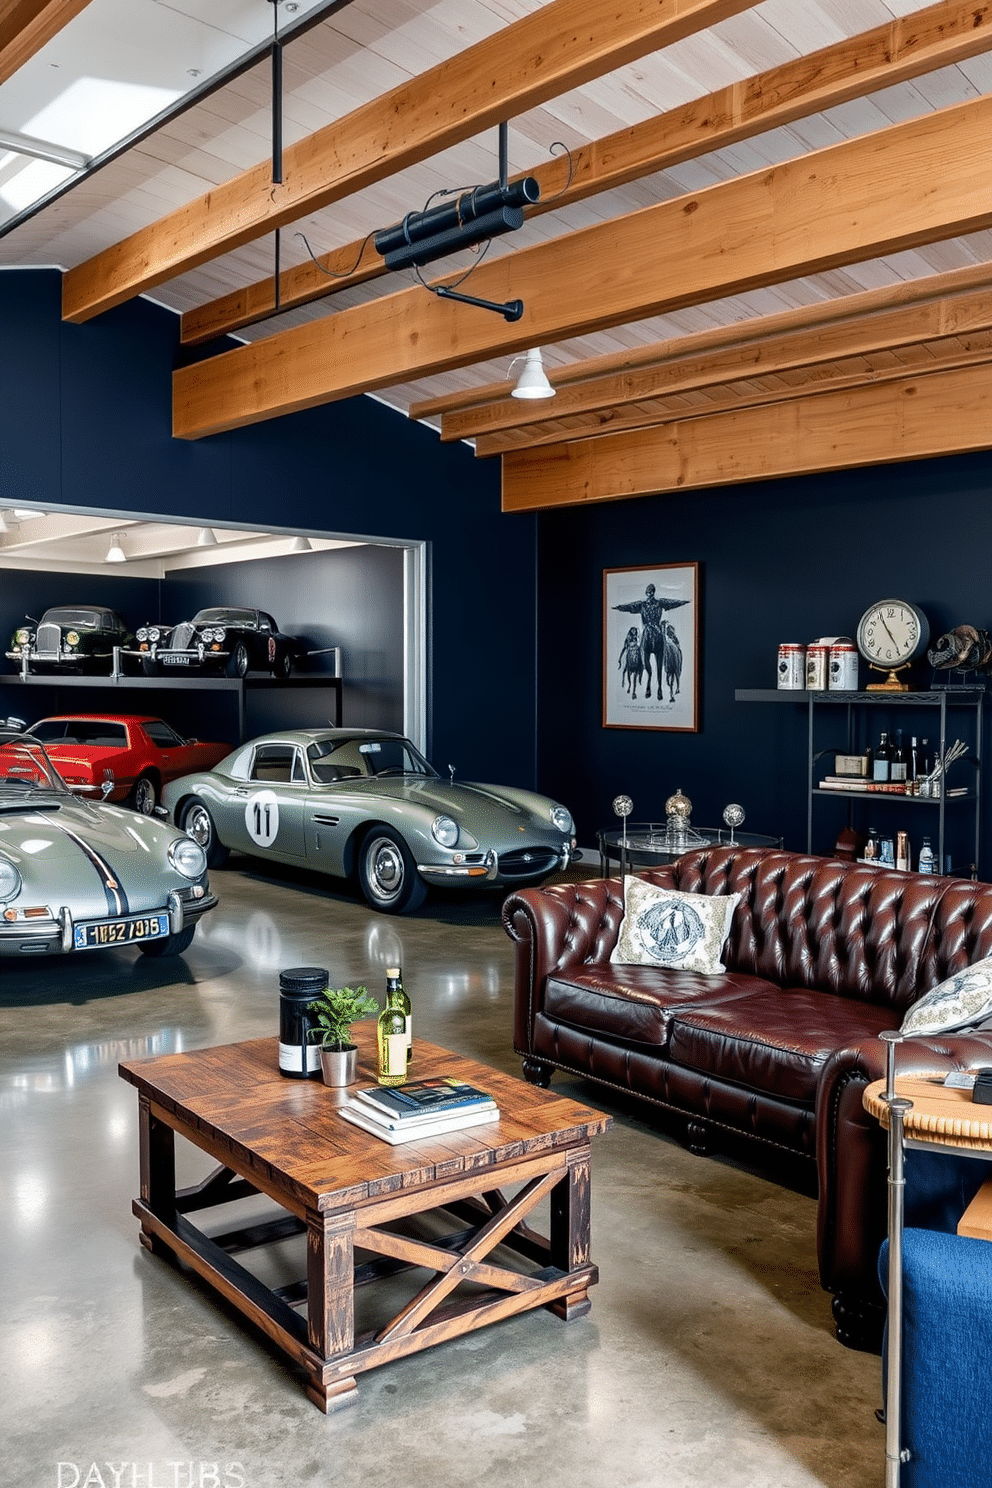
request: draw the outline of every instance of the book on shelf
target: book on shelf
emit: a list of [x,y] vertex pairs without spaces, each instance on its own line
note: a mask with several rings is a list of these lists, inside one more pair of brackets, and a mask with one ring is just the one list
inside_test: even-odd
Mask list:
[[[867,793],[890,794],[906,796],[911,794],[903,782],[891,782],[869,781],[848,777],[828,775],[820,781],[819,788],[823,790],[845,791],[855,793]],[[967,786],[947,788],[942,794],[946,798],[963,796],[967,794]],[[937,801],[940,797],[915,797],[924,800],[931,799]]]
[[427,1139],[498,1121],[500,1112],[495,1105],[480,1109],[465,1108],[442,1114],[412,1120],[388,1117],[385,1112],[378,1111],[371,1103],[353,1099],[341,1108],[340,1113],[350,1123],[392,1145]]
[[357,1092],[359,1098],[392,1116],[401,1119],[413,1119],[426,1115],[438,1115],[452,1111],[495,1107],[495,1102],[489,1093],[464,1082],[451,1078],[439,1077],[409,1082],[395,1086],[378,1086],[364,1087]]

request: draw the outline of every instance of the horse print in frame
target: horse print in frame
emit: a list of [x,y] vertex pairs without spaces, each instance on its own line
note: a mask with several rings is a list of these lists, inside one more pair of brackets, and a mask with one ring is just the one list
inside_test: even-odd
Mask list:
[[603,726],[698,731],[698,562],[603,570]]

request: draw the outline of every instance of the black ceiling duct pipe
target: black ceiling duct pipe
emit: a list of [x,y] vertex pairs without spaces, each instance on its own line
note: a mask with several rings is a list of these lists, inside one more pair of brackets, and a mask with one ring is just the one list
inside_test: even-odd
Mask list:
[[424,264],[520,227],[524,222],[523,206],[540,200],[540,185],[534,177],[528,176],[505,185],[495,182],[464,193],[456,199],[423,211],[410,213],[400,222],[375,234],[374,243],[389,270]]

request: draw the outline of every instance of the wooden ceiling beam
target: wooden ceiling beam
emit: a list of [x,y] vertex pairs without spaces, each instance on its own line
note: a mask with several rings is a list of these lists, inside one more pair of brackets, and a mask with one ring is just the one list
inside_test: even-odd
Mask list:
[[174,372],[173,429],[177,437],[195,438],[532,346],[635,320],[864,259],[992,226],[992,200],[985,184],[987,143],[992,124],[992,98],[982,97],[889,128],[482,264],[472,278],[473,294],[499,302],[518,296],[527,305],[523,318],[512,326],[484,312],[431,296],[423,289],[405,290]]
[[63,279],[63,318],[78,324],[219,255],[333,203],[514,115],[751,7],[753,0],[623,0],[552,0],[546,6],[283,150],[283,183],[274,186],[268,159],[67,272]]
[[[802,364],[803,359],[820,355],[812,336],[826,335],[840,352],[921,339],[923,335],[948,333],[952,328],[973,329],[984,324],[992,283],[992,263],[983,263],[751,319],[547,369],[556,393],[555,414],[587,412],[628,402],[665,390],[721,381],[740,370]],[[552,405],[512,398],[507,380],[476,389],[478,400],[468,404],[462,391],[411,405],[410,418],[441,417],[442,441],[467,439],[544,421]]]
[[88,5],[91,0],[3,0],[0,4],[0,84],[4,83]]
[[[538,164],[530,172],[540,183],[541,201],[526,210],[528,217],[561,208],[792,121],[983,52],[992,43],[992,4],[977,6],[970,0],[944,0],[938,4],[772,69],[574,150],[570,160],[560,157]],[[279,308],[285,312],[387,273],[382,258],[367,239],[350,243],[280,273]],[[272,276],[182,314],[181,342],[192,346],[260,321],[275,313],[275,283]],[[435,414],[410,411],[413,417],[431,417]]]
[[[900,346],[895,350],[866,351],[842,359],[818,358],[801,367],[774,373],[756,371],[745,379],[729,380],[701,389],[655,398],[590,415],[548,419],[542,424],[482,437],[475,446],[478,458],[505,454],[510,451],[536,448],[698,418],[708,418],[730,409],[741,409],[817,395],[829,390],[873,386],[912,375],[923,376],[958,367],[974,367],[992,364],[992,329],[987,328],[974,333]],[[986,325],[992,327],[992,314],[986,313]]]
[[522,401],[509,396],[503,383],[501,400],[442,417],[441,440],[478,439],[477,453],[494,453],[526,443],[547,424],[569,419],[577,429],[615,418],[626,405],[720,384],[739,377],[768,375],[849,356],[866,355],[940,337],[982,330],[992,325],[992,265],[988,263],[818,304],[652,345],[652,364],[558,387],[554,401]]
[[693,490],[792,475],[801,475],[985,449],[992,445],[992,379],[976,377],[970,367],[848,391],[841,391],[622,434],[505,455],[502,462],[503,511],[532,511],[660,493]]

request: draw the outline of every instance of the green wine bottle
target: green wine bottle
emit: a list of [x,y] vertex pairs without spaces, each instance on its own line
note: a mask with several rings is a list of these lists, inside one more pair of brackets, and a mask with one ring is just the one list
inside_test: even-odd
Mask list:
[[386,992],[386,1004],[379,1016],[377,1027],[378,1059],[378,1083],[387,1087],[404,1083],[407,1073],[407,1036],[405,1015],[397,995],[398,981],[388,978]]
[[387,984],[387,1001],[391,990],[392,990],[400,1007],[403,1011],[406,1022],[407,1042],[407,1060],[408,1066],[412,1061],[412,1007],[410,999],[403,986],[401,968],[395,967],[386,970]]

